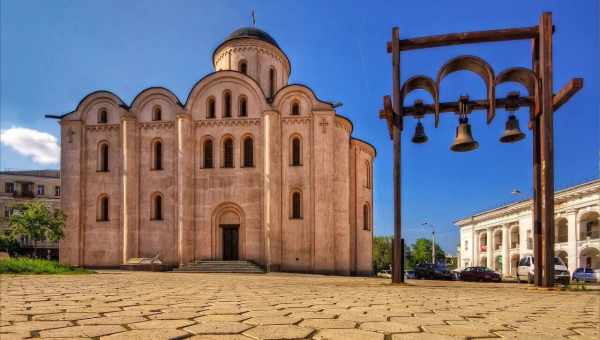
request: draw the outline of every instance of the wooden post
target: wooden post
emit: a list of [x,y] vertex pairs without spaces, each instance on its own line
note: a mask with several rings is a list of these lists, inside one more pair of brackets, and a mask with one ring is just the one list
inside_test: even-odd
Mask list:
[[539,53],[540,63],[539,65],[541,85],[541,100],[540,131],[541,181],[542,233],[543,271],[542,286],[547,287],[552,287],[554,283],[554,209],[553,138],[553,107],[552,50],[552,17],[550,12],[544,12],[541,18],[539,28]]
[[[533,177],[533,217],[532,221],[533,237],[534,275],[534,282],[535,286],[542,286],[542,239],[541,234],[542,230],[541,225],[541,165],[540,161],[541,157],[540,152],[540,121],[536,111],[531,115],[532,123],[532,133]],[[537,37],[532,40],[533,44],[532,59],[532,68],[534,73],[539,77],[539,40]],[[539,101],[541,98],[537,98]]]
[[394,223],[393,256],[392,265],[392,283],[404,283],[404,258],[402,242],[401,221],[401,143],[402,121],[402,104],[400,94],[400,59],[399,36],[399,31],[398,27],[394,27],[392,31],[392,53],[393,73],[392,77],[393,85],[393,95],[392,101],[393,113],[392,117],[393,121],[392,125],[393,129],[392,134],[394,149]]

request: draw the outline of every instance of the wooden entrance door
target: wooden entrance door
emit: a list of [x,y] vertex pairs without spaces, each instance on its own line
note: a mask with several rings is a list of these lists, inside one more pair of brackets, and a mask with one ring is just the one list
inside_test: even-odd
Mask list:
[[239,240],[239,235],[238,231],[239,229],[239,225],[221,225],[222,230],[223,252],[223,260],[238,260],[239,258],[238,248]]

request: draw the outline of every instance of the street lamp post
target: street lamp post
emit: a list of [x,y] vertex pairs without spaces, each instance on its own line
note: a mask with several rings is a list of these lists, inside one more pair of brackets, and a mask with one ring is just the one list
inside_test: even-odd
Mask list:
[[435,226],[432,224],[428,222],[424,222],[423,224],[422,222],[422,226],[430,226],[432,229],[432,264],[435,264],[436,260],[434,259],[436,259],[435,254],[436,256],[435,243]]
[[[459,124],[451,150],[461,152],[475,150],[479,145],[473,138],[468,120],[473,111],[485,110],[488,125],[494,119],[496,108],[503,108],[510,113],[506,125],[506,130],[500,139],[501,143],[511,143],[523,139],[515,113],[519,107],[530,107],[528,128],[532,130],[533,148],[533,216],[535,271],[535,286],[553,287],[554,272],[553,258],[554,246],[554,161],[553,114],[583,87],[583,78],[574,78],[557,93],[553,94],[553,72],[552,49],[554,27],[551,13],[545,12],[541,17],[538,25],[530,27],[456,33],[399,40],[399,28],[393,27],[391,41],[387,43],[387,52],[392,54],[392,96],[385,96],[383,108],[378,115],[387,121],[390,136],[393,141],[394,215],[393,263],[392,283],[404,283],[404,258],[401,219],[401,138],[404,117],[419,120],[412,142],[423,143],[428,140],[420,119],[429,114],[434,114],[435,127],[439,126],[439,118],[442,113],[456,113],[459,118]],[[411,77],[401,84],[400,69],[400,53],[411,50],[478,43],[509,41],[529,39],[532,43],[532,68],[516,67],[507,69],[497,75],[489,64],[479,57],[464,55],[449,60],[438,72],[436,79],[421,75]],[[462,70],[474,72],[483,79],[486,85],[486,100],[470,100],[468,96],[462,96],[457,102],[440,102],[440,82],[449,74]],[[516,91],[503,98],[496,98],[495,86],[507,82],[519,83],[527,89],[527,96],[520,96]],[[421,101],[416,101],[413,106],[404,106],[404,99],[413,90],[423,90],[429,93],[433,99],[433,105],[425,104]]]

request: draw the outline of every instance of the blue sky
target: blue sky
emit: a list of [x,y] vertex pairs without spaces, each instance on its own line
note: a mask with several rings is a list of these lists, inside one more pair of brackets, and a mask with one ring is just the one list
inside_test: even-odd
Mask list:
[[[143,89],[152,86],[164,86],[171,89],[183,102],[194,83],[212,70],[211,57],[213,49],[234,29],[249,25],[251,9],[256,8],[257,26],[271,34],[292,60],[291,82],[307,84],[323,99],[345,103],[338,111],[353,120],[355,136],[373,143],[379,151],[375,165],[375,234],[391,234],[393,220],[392,149],[384,121],[377,119],[383,96],[391,93],[391,59],[384,50],[393,26],[399,26],[401,38],[465,31],[537,25],[542,11],[552,11],[556,30],[554,37],[554,90],[558,90],[573,77],[585,77],[585,88],[555,115],[555,185],[560,188],[599,177],[599,1],[364,1],[44,1],[3,0],[1,4],[0,129],[27,128],[19,137],[4,135],[0,151],[0,169],[55,168],[59,165],[52,162],[57,151],[51,145],[59,134],[58,124],[43,115],[70,112],[86,94],[99,89],[114,91],[128,104]],[[423,146],[409,143],[415,122],[408,120],[404,135],[403,164],[403,222],[408,243],[430,234],[430,229],[420,226],[425,220],[435,225],[442,246],[454,254],[459,236],[452,221],[478,211],[530,196],[532,184],[530,132],[524,141],[509,146],[498,142],[507,114],[499,110],[493,123],[486,127],[483,114],[476,114],[471,121],[475,137],[480,143],[479,151],[463,154],[449,152],[457,120],[452,115],[442,118],[440,127],[435,130],[429,117],[423,122],[431,140]],[[487,60],[497,73],[510,66],[530,66],[531,50],[529,41],[520,41],[430,49],[402,53],[402,79],[421,73],[433,77],[446,60],[461,54],[474,54]],[[441,100],[454,100],[462,93],[481,99],[485,95],[483,83],[473,74],[460,72],[448,76],[441,86]],[[519,88],[515,85],[501,85],[497,91],[499,96]],[[526,130],[527,109],[518,111],[522,129]],[[431,101],[419,92],[407,99],[408,104],[418,97]],[[519,198],[511,195],[513,188],[523,193]]]

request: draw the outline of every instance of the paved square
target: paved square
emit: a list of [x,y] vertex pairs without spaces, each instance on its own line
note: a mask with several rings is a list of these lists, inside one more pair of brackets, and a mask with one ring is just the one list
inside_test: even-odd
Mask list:
[[411,281],[409,286],[391,285],[388,279],[337,277],[272,273],[267,275],[178,273],[107,272],[91,275],[57,276],[1,276],[0,339],[49,338],[141,339],[314,339],[367,340],[500,338],[539,339],[598,339],[600,335],[600,296],[597,292],[563,292],[530,290],[526,285],[449,282]]

